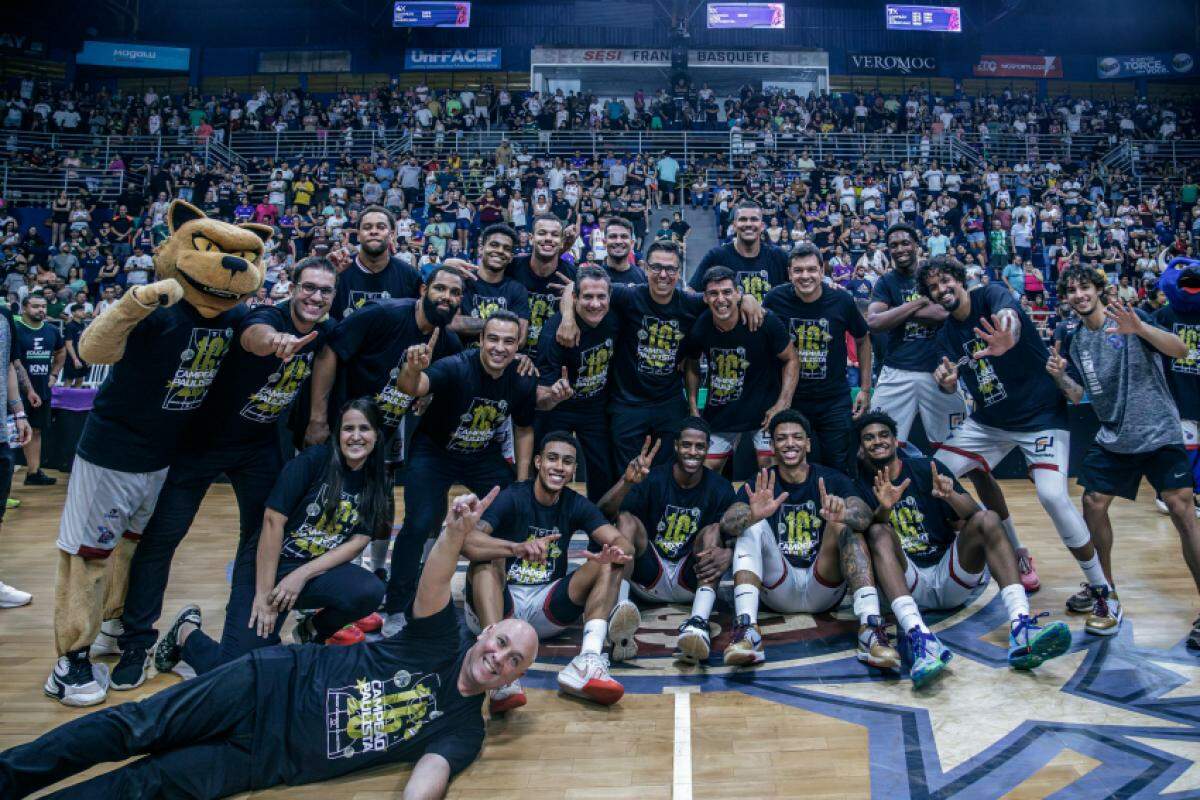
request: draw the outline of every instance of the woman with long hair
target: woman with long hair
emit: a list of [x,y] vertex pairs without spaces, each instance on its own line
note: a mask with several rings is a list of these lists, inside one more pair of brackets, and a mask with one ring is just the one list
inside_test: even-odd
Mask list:
[[182,659],[200,675],[255,649],[280,643],[279,632],[292,608],[321,610],[300,620],[292,635],[298,643],[354,644],[364,639],[363,631],[352,624],[372,614],[381,602],[386,587],[371,571],[352,563],[373,539],[387,539],[392,525],[389,498],[392,488],[386,478],[380,415],[374,401],[361,397],[342,406],[331,441],[307,449],[284,467],[269,497],[260,535],[241,546],[235,563],[225,627],[220,644],[200,630],[201,612],[194,604],[183,609],[155,648],[154,663],[159,672],[169,671]]

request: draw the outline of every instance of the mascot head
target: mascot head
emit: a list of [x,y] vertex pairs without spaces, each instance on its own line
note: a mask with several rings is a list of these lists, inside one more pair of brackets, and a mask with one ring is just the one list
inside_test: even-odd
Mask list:
[[212,318],[232,308],[257,291],[264,282],[263,245],[271,238],[273,231],[269,226],[247,223],[235,225],[208,218],[201,210],[181,200],[174,200],[169,207],[167,221],[171,235],[160,247],[154,259],[157,277],[161,279],[174,278],[184,289],[183,299],[206,318]]
[[1168,262],[1158,282],[1159,287],[1163,289],[1171,305],[1180,310],[1187,312],[1200,312],[1200,259],[1177,257]]

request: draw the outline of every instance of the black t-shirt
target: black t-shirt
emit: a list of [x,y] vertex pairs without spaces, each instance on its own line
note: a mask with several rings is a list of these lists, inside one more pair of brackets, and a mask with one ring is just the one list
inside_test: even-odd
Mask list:
[[[938,364],[938,353],[933,341],[938,328],[929,326],[911,319],[885,332],[887,344],[884,366],[900,370],[932,373]],[[880,276],[875,285],[870,302],[883,302],[890,308],[895,308],[923,296],[917,286],[915,276],[904,275],[895,269]]]
[[693,541],[702,529],[719,521],[735,498],[733,487],[725,478],[706,468],[699,483],[690,488],[682,488],[673,477],[673,465],[668,463],[653,468],[642,482],[633,486],[621,505],[621,510],[628,512],[641,521],[652,544],[663,558],[673,562],[681,560],[690,553]]
[[609,523],[594,504],[573,490],[564,488],[554,506],[546,506],[535,500],[533,479],[512,484],[503,490],[482,516],[482,520],[491,525],[493,537],[513,542],[524,542],[556,534],[561,537],[548,545],[547,561],[539,563],[513,558],[506,559],[506,575],[508,585],[534,586],[547,584],[566,576],[568,567],[567,551],[572,535],[579,530],[590,536],[599,528]]
[[[10,308],[4,303],[0,303],[0,317],[4,317],[0,321],[0,325],[5,325],[8,329],[8,337],[7,362],[0,365],[6,368],[8,363],[10,363],[17,358],[16,352],[17,344],[17,332],[13,314]],[[10,397],[9,400],[17,400]]]
[[529,327],[525,349],[536,351],[540,338],[542,328],[546,320],[557,312],[560,293],[550,287],[551,282],[562,283],[564,278],[569,281],[574,281],[576,277],[576,269],[574,265],[560,258],[555,272],[544,278],[536,274],[531,267],[531,255],[517,256],[509,263],[508,274],[528,290],[529,320]]
[[684,338],[706,307],[700,296],[676,290],[667,304],[661,306],[651,298],[648,286],[613,286],[611,304],[618,317],[619,331],[614,359],[613,381],[613,399],[627,405],[657,405],[681,398],[683,389],[680,367]]
[[82,458],[98,466],[124,472],[149,472],[168,467],[185,426],[193,420],[233,343],[236,328],[250,309],[242,303],[212,319],[202,317],[191,305],[181,302],[169,307],[156,309],[130,331],[123,357],[112,368],[96,396],[91,413],[87,417],[77,451]]
[[87,328],[87,323],[70,320],[64,325],[64,343],[69,342],[72,344],[77,355],[79,350],[79,341],[83,332]]
[[479,278],[465,281],[464,291],[460,311],[463,316],[486,320],[498,310],[510,310],[523,320],[530,320],[530,306],[528,290],[519,282],[505,274],[498,284],[489,283]]
[[605,262],[604,269],[609,276],[612,284],[629,285],[644,285],[648,283],[647,276],[640,266],[632,263],[627,269],[619,271],[611,268]]
[[281,559],[295,561],[308,561],[334,549],[356,535],[369,536],[373,533],[365,528],[360,512],[365,476],[363,470],[345,470],[340,498],[335,513],[329,515],[323,510],[331,488],[325,480],[325,474],[331,458],[331,444],[325,443],[306,449],[286,465],[276,481],[267,501],[267,507],[288,517],[284,526]]
[[603,413],[608,398],[609,368],[613,356],[618,324],[615,314],[610,310],[596,327],[590,327],[577,317],[580,333],[579,344],[566,349],[555,340],[562,320],[561,314],[555,314],[545,324],[538,349],[536,364],[540,374],[538,380],[539,385],[550,386],[560,379],[563,365],[567,367],[569,380],[575,393],[571,398],[556,406],[555,411]]
[[[790,483],[784,480],[776,466],[770,467],[775,476],[775,498],[785,494],[789,497],[768,520],[771,530],[781,554],[792,566],[803,568],[811,567],[819,552],[826,525],[825,520],[821,517],[820,480],[824,479],[826,493],[846,499],[860,496],[860,492],[848,476],[838,470],[810,463],[806,479],[801,483]],[[748,485],[744,485],[738,490],[736,501],[748,503]]]
[[705,254],[689,283],[689,288],[702,293],[704,274],[713,266],[724,266],[735,272],[735,282],[744,293],[754,296],[760,303],[772,288],[788,282],[788,256],[783,250],[764,241],[760,246],[759,253],[755,258],[747,258],[738,253],[734,243],[716,246]]
[[275,354],[260,357],[244,349],[240,342],[242,334],[253,325],[266,325],[281,333],[301,336],[292,319],[289,302],[278,306],[264,305],[252,309],[236,327],[231,349],[201,408],[197,422],[185,432],[183,444],[187,449],[253,445],[274,445],[277,437],[276,421],[286,413],[312,374],[312,362],[335,325],[327,320],[317,323],[314,329],[319,335],[285,364]]
[[[961,322],[951,316],[943,323],[936,340],[939,360],[942,355],[959,364],[958,375],[975,400],[971,417],[982,424],[1010,431],[1036,431],[1067,428],[1065,400],[1045,368],[1049,353],[1036,328],[1005,288],[994,283],[972,290],[969,294],[971,309],[967,319]],[[1018,316],[1021,325],[1020,338],[1013,349],[996,358],[973,359],[972,355],[988,346],[974,334],[981,318],[988,318],[1005,308],[1013,310]]]
[[469,643],[465,641],[452,602],[434,615],[411,620],[398,636],[352,647],[280,646],[255,650],[249,657],[256,676],[255,726],[252,749],[254,767],[253,789],[283,783],[296,785],[324,780],[386,764],[412,762],[431,752],[440,755],[448,761],[452,775],[461,772],[479,755],[485,735],[482,708],[485,693],[464,697],[456,686]]
[[759,330],[752,333],[740,319],[729,332],[720,331],[714,323],[711,312],[706,310],[697,320],[686,339],[685,351],[688,358],[697,359],[702,355],[708,359],[708,394],[703,416],[715,432],[741,432],[759,429],[766,410],[778,399],[781,382],[782,363],[778,356],[789,347],[789,338],[783,322],[775,314],[767,313]]
[[[954,541],[957,534],[955,526],[961,520],[947,501],[933,497],[930,463],[937,468],[939,475],[954,477],[945,466],[932,459],[922,457],[912,458],[899,456],[902,470],[893,483],[898,486],[909,478],[911,482],[889,514],[889,523],[898,535],[905,554],[918,566],[925,567],[938,563]],[[858,481],[859,494],[874,511],[878,506],[872,479],[861,475]],[[963,489],[955,478],[954,491],[962,493]]]
[[431,391],[437,398],[422,417],[417,431],[449,454],[457,456],[498,455],[500,450],[496,435],[510,416],[515,426],[526,427],[533,425],[536,403],[536,378],[519,376],[515,361],[506,368],[499,378],[493,378],[483,369],[478,349],[469,349],[459,354],[438,360],[426,371]]
[[797,352],[799,363],[799,379],[795,396],[796,400],[843,400],[848,397],[846,333],[859,340],[870,332],[865,319],[848,291],[823,286],[819,297],[813,302],[805,302],[797,295],[792,285],[773,288],[764,302],[764,306],[782,318]]
[[20,318],[15,321],[16,339],[16,351],[12,356],[20,359],[29,377],[32,388],[46,404],[50,402],[49,376],[55,352],[64,346],[63,336],[55,325],[43,322],[40,328],[35,329],[30,327]]
[[393,256],[380,272],[374,273],[365,269],[356,261],[338,276],[336,292],[330,311],[330,317],[335,320],[345,319],[369,300],[387,299],[418,298],[421,284],[420,275],[414,268]]
[[1184,358],[1171,358],[1162,355],[1163,366],[1171,392],[1175,400],[1182,420],[1200,420],[1200,313],[1183,311],[1169,304],[1161,308],[1154,315],[1155,322],[1162,327],[1180,337],[1189,350]]

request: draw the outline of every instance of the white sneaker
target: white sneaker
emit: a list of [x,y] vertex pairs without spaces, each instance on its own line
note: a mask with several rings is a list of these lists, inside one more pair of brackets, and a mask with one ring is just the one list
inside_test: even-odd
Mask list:
[[500,687],[492,691],[489,703],[489,711],[491,715],[496,716],[526,705],[527,698],[518,680]]
[[1155,499],[1155,505],[1159,513],[1165,515],[1169,515],[1169,510],[1167,506],[1161,498],[1157,497]]
[[92,664],[85,653],[79,653],[76,657],[60,656],[54,666],[44,685],[44,693],[65,705],[78,707],[95,705],[105,701],[109,680],[108,666],[102,664]]
[[90,657],[94,658],[111,655],[120,655],[121,651],[117,638],[125,632],[120,619],[116,618],[103,621],[99,632],[89,650]]
[[711,635],[707,621],[697,616],[690,618],[680,626],[679,633],[676,644],[677,658],[682,661],[691,664],[697,664],[708,660],[711,648]]
[[619,662],[637,658],[638,647],[635,635],[641,623],[640,613],[636,605],[627,599],[616,604],[609,616],[607,637],[612,646],[612,662]]
[[0,608],[13,608],[23,606],[30,603],[32,598],[31,594],[17,589],[0,581]]
[[380,634],[385,638],[389,638],[394,636],[401,632],[407,625],[407,619],[403,612],[385,614],[385,621]]
[[622,685],[609,675],[609,658],[601,653],[580,653],[558,674],[557,682],[560,689],[565,693],[585,698],[603,705],[612,705],[619,701],[623,695],[624,690]]

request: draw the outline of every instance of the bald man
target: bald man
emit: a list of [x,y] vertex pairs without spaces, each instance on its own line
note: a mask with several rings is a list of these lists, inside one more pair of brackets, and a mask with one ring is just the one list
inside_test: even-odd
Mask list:
[[[485,730],[481,712],[485,692],[516,681],[534,661],[539,643],[534,629],[522,620],[506,619],[484,628],[472,642],[465,642],[451,602],[450,584],[465,538],[498,493],[498,487],[481,500],[470,494],[457,499],[448,511],[443,528],[425,564],[408,626],[394,638],[353,647],[281,646],[258,650],[196,679],[177,684],[142,701],[104,709],[60,726],[34,741],[0,753],[0,797],[21,797],[103,762],[117,762],[142,754],[147,757],[58,792],[55,797],[127,797],[178,796],[216,798],[281,784],[301,785],[395,762],[415,762],[404,796],[443,797],[452,777],[471,763],[481,751]],[[178,647],[178,623],[168,632],[165,645]]]

